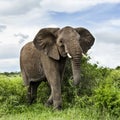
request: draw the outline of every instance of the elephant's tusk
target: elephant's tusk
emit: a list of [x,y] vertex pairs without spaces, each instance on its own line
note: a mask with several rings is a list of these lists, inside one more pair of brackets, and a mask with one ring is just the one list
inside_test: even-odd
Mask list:
[[72,57],[68,52],[67,55],[69,58],[73,58]]
[[87,58],[87,54],[86,56],[83,52],[82,55],[83,57]]

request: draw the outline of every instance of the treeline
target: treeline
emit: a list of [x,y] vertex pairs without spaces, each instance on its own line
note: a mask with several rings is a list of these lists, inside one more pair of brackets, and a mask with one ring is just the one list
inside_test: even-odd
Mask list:
[[12,76],[13,75],[20,75],[20,72],[2,72],[4,73],[0,73],[0,75]]

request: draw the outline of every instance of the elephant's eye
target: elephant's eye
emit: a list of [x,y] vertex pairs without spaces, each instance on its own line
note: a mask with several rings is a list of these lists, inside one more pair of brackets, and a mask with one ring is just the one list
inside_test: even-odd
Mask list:
[[63,39],[60,39],[59,43],[60,41],[61,45],[63,43]]
[[59,43],[61,47],[63,44],[63,39],[60,39]]
[[60,38],[57,42],[57,44],[61,47],[63,44],[62,38],[61,40]]

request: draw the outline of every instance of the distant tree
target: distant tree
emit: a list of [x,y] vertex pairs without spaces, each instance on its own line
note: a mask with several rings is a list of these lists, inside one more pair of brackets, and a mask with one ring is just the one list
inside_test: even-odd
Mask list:
[[118,66],[117,65],[116,70],[120,70],[120,66]]

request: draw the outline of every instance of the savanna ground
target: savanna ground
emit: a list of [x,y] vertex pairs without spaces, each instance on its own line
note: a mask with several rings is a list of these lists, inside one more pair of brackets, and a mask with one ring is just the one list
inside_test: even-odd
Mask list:
[[64,80],[62,87],[63,111],[57,111],[53,110],[53,107],[45,107],[45,102],[49,96],[50,92],[50,89],[48,85],[44,81],[40,86],[39,85],[37,102],[32,105],[31,106],[27,104],[26,97],[26,91],[27,89],[23,86],[23,82],[20,73],[1,73],[0,76],[0,120],[120,120],[120,71],[119,67],[116,69],[112,69],[100,67],[99,68],[97,64],[92,65],[88,63],[89,59],[88,57],[88,59],[84,59],[82,60],[81,69],[81,76],[82,78],[80,86],[76,88],[72,84],[72,76],[69,60],[66,67],[66,70]]

